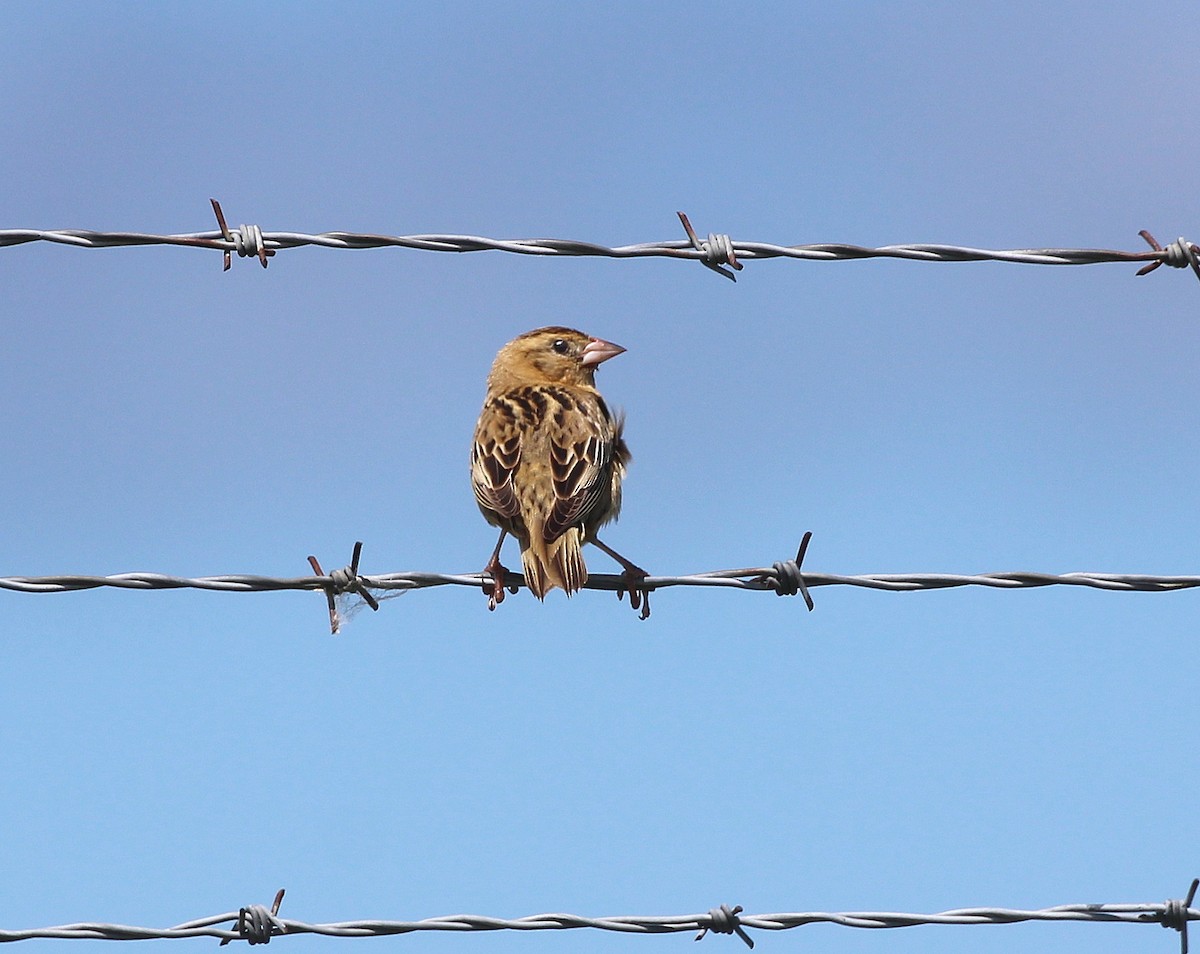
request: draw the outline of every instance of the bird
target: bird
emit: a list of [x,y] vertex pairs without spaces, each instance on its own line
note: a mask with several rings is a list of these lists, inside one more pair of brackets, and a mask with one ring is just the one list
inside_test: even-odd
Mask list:
[[626,352],[623,347],[568,327],[550,326],[526,332],[504,345],[497,354],[487,379],[486,397],[475,430],[470,458],[472,486],[479,510],[501,533],[484,571],[492,580],[482,585],[492,611],[504,598],[507,571],[500,561],[501,547],[509,534],[519,541],[526,585],[540,601],[554,588],[562,588],[569,597],[589,578],[581,549],[586,542],[596,546],[621,563],[634,610],[643,605],[643,618],[649,615],[648,589],[640,585],[648,574],[599,540],[595,534],[605,524],[617,518],[621,507],[622,483],[632,456],[623,438],[624,414],[612,412],[595,386],[594,374],[601,363]]

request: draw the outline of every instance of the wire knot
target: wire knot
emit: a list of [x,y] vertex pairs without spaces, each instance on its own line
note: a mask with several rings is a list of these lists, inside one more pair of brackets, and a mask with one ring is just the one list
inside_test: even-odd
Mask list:
[[718,265],[731,264],[737,261],[731,238],[726,234],[709,233],[708,237],[706,242],[701,243],[701,249],[704,253],[704,261],[711,265]]
[[273,935],[284,933],[284,928],[281,922],[263,905],[253,905],[239,909],[238,931],[251,945],[268,943]]
[[238,933],[252,944],[270,944],[272,935],[283,934],[283,924],[263,905],[252,905],[242,908],[238,913]]
[[1170,899],[1165,902],[1163,910],[1158,917],[1160,926],[1178,931],[1181,936],[1181,954],[1188,954],[1188,935],[1189,911],[1200,883],[1200,879],[1194,879],[1190,886],[1187,896],[1183,899]]
[[[239,257],[257,257],[264,268],[268,266],[268,258],[275,255],[275,249],[268,248],[260,228],[255,225],[243,225],[234,230],[229,229],[222,209],[218,200],[210,199],[220,230],[225,241],[232,243]],[[231,250],[224,248],[223,270],[227,271],[231,266]]]
[[[337,609],[336,598],[341,595],[352,594],[359,596],[374,611],[378,611],[379,607],[378,601],[368,588],[366,579],[358,573],[358,569],[363,543],[359,541],[354,544],[351,561],[348,566],[331,572],[321,588],[325,591],[328,605],[331,631],[335,636],[339,631],[341,622]],[[308,562],[318,577],[326,576],[316,556],[309,555]]]
[[1159,918],[1159,922],[1162,927],[1179,931],[1183,931],[1187,924],[1187,907],[1182,899],[1168,899],[1164,905],[1164,909]]
[[257,257],[261,259],[265,257],[266,248],[263,239],[261,228],[256,225],[247,225],[243,224],[237,230],[231,230],[231,238],[239,257]]
[[699,931],[694,940],[699,941],[710,931],[720,934],[737,934],[740,938],[751,950],[754,946],[754,942],[741,926],[738,916],[743,911],[743,907],[739,905],[732,907],[723,903],[719,908],[711,909],[708,913],[709,923]]
[[709,233],[707,241],[701,241],[694,230],[686,214],[682,212],[676,212],[694,249],[702,254],[701,263],[712,270],[736,282],[736,276],[723,266],[728,265],[737,271],[744,267],[737,259],[733,243],[729,235],[713,233]]
[[1168,244],[1163,248],[1164,255],[1163,262],[1170,267],[1179,268],[1191,267],[1197,269],[1197,247],[1181,236],[1175,241]]
[[330,572],[329,576],[331,582],[329,588],[335,596],[347,593],[356,593],[362,590],[361,578],[357,576],[351,567],[347,566]]
[[797,594],[804,583],[799,564],[793,560],[778,561],[773,564],[776,580],[775,590],[777,596],[793,596]]
[[814,603],[809,592],[801,569],[812,534],[809,530],[804,534],[795,559],[775,562],[772,566],[773,576],[763,580],[774,588],[777,596],[793,596],[798,593],[802,595],[810,612],[814,609]]
[[[248,941],[251,945],[269,943],[272,936],[286,934],[288,928],[276,917],[286,890],[281,888],[277,893],[270,909],[262,905],[252,905],[240,908],[236,928],[240,937]],[[221,939],[220,946],[224,946],[230,942],[230,938]]]

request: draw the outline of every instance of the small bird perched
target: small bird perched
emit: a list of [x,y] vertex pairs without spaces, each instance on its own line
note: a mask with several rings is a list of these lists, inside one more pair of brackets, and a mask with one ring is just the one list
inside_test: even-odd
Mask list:
[[506,570],[498,560],[505,537],[511,533],[520,543],[526,585],[540,599],[557,586],[569,595],[579,590],[588,578],[582,552],[583,543],[593,543],[623,565],[634,610],[644,601],[643,619],[649,614],[648,592],[638,585],[647,573],[596,539],[598,528],[619,515],[622,483],[631,456],[622,437],[623,415],[613,415],[593,383],[598,365],[626,349],[567,327],[552,326],[524,333],[504,346],[497,355],[487,381],[487,394],[475,432],[471,458],[472,483],[478,506],[489,523],[501,529],[499,539],[484,572],[491,574],[492,584],[484,586],[492,610],[504,598]]

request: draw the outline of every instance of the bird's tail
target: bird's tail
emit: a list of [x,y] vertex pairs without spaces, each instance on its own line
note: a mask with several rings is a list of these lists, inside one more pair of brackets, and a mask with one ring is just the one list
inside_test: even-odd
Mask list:
[[582,530],[577,527],[570,528],[550,544],[541,540],[540,528],[530,527],[531,544],[521,552],[526,583],[534,595],[541,599],[551,590],[556,587],[563,589],[569,596],[580,589],[587,580],[587,572],[582,553]]

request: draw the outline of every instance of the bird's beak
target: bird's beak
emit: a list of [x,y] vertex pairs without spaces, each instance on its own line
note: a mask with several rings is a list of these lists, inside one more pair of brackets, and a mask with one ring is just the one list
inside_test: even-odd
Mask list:
[[626,351],[626,349],[616,344],[597,338],[592,338],[582,351],[582,365],[589,367],[593,367]]

